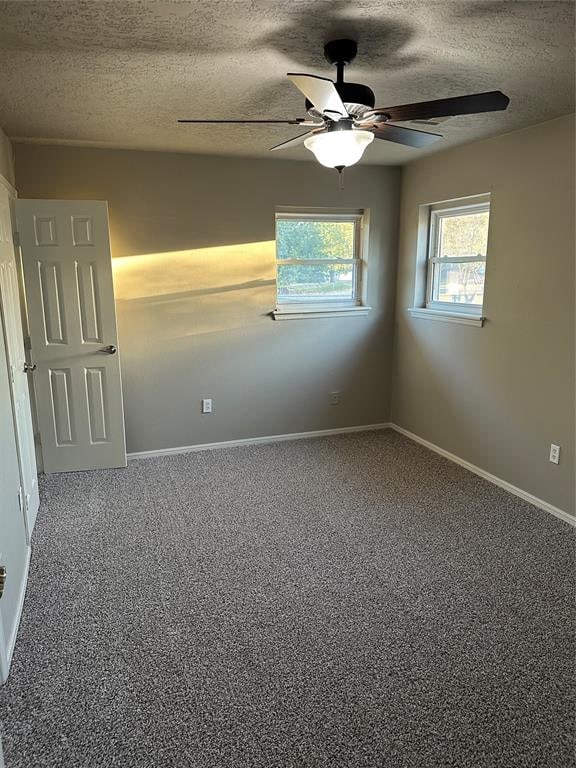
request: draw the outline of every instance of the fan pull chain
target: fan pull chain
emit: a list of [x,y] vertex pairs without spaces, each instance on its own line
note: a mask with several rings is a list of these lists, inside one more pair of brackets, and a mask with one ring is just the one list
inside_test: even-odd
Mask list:
[[339,191],[343,191],[344,189],[344,177],[343,175],[344,167],[340,167],[336,170],[338,170],[339,186]]

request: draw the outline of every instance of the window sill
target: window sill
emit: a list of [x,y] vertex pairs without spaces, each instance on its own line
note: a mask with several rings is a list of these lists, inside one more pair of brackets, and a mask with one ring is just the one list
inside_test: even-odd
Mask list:
[[310,307],[306,308],[300,307],[291,308],[287,307],[278,308],[272,312],[273,320],[281,320],[314,319],[340,317],[362,316],[366,316],[372,307],[366,306],[352,306],[348,307],[332,307],[328,308]]
[[482,327],[485,320],[483,316],[471,313],[457,312],[451,312],[444,310],[431,309],[422,307],[423,308],[409,308],[408,311],[411,316],[416,318],[467,325],[471,326]]

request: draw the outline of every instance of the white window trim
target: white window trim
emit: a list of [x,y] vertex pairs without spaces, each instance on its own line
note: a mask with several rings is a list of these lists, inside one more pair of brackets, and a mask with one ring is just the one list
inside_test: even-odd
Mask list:
[[480,314],[460,312],[451,312],[423,307],[421,308],[409,308],[408,312],[413,317],[428,320],[440,321],[479,327],[483,326],[486,318]]
[[[354,247],[354,257],[350,259],[332,259],[305,260],[306,264],[320,263],[350,263],[356,266],[354,273],[355,282],[353,299],[348,301],[326,299],[306,302],[285,300],[277,303],[271,316],[276,320],[311,319],[334,317],[366,316],[371,308],[366,303],[366,276],[367,266],[366,257],[368,242],[369,211],[365,209],[316,209],[282,208],[276,210],[276,220],[295,219],[301,220],[306,219],[317,221],[354,221],[356,228]],[[304,260],[290,259],[275,262],[283,264],[300,263]]]
[[317,308],[309,307],[295,308],[283,307],[274,311],[273,316],[275,320],[315,319],[341,317],[359,317],[368,315],[372,307],[361,305],[354,306],[330,307]]
[[448,313],[469,314],[481,316],[482,312],[482,305],[464,304],[457,304],[449,302],[436,301],[431,298],[433,292],[434,264],[443,263],[469,261],[485,261],[485,259],[468,258],[464,259],[450,258],[442,259],[437,256],[439,225],[440,220],[446,216],[469,215],[475,213],[490,212],[490,199],[489,195],[476,198],[473,202],[466,202],[462,200],[446,202],[430,206],[429,232],[427,267],[426,308],[442,311]]
[[[489,193],[430,204],[420,205],[417,264],[419,272],[424,272],[424,284],[420,280],[421,289],[416,288],[415,305],[407,310],[410,315],[417,318],[450,322],[482,327],[486,318],[483,314],[483,305],[461,304],[429,300],[432,292],[433,269],[432,265],[441,261],[478,261],[482,259],[470,258],[439,259],[433,255],[436,244],[438,214],[447,213],[454,215],[476,211],[490,211],[491,196]],[[420,293],[420,302],[416,299]]]

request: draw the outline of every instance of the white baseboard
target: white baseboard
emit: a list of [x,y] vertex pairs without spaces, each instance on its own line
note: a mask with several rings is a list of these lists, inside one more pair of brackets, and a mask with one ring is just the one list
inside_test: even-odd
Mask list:
[[28,545],[27,550],[25,567],[16,608],[16,616],[11,635],[6,639],[0,626],[0,684],[4,683],[8,677],[10,667],[15,647],[26,592],[31,553],[31,549]]
[[392,425],[388,423],[378,423],[376,424],[362,425],[329,429],[257,437],[209,443],[146,451],[132,452],[127,454],[129,461],[144,458],[148,458],[233,447],[281,442],[326,436],[387,429]]
[[390,428],[433,451],[503,489],[564,521],[576,527],[576,518],[568,513],[522,489],[517,487],[446,450],[415,434],[391,422]]
[[274,435],[184,446],[162,449],[128,453],[128,460],[158,457],[225,448],[281,442],[326,436],[359,432],[381,430],[390,428],[474,473],[479,476],[543,510],[576,527],[576,517],[494,475],[417,435],[395,424],[386,422],[382,423]]

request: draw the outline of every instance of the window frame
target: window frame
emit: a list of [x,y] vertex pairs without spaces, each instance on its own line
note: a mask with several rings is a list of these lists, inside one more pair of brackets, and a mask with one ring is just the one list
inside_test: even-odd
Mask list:
[[[368,211],[364,209],[340,209],[282,208],[275,211],[275,224],[283,220],[344,222],[351,222],[354,226],[353,256],[349,259],[334,258],[330,259],[279,259],[276,254],[275,265],[276,289],[276,309],[273,314],[276,319],[284,319],[327,315],[340,316],[348,314],[366,314],[370,308],[366,306],[366,260],[368,221]],[[293,299],[280,298],[278,290],[278,267],[293,265],[313,265],[316,264],[348,264],[352,265],[353,281],[352,299],[332,298],[318,298],[305,301],[300,297]],[[275,245],[277,242],[277,235],[275,226]]]
[[[435,265],[445,263],[486,263],[488,258],[491,211],[491,197],[489,193],[468,198],[452,200],[428,205],[428,237],[427,242],[426,265],[425,309],[448,314],[482,316],[485,292],[485,282],[483,287],[481,304],[449,302],[438,301],[433,298],[437,270]],[[459,215],[474,214],[488,211],[489,216],[488,227],[487,252],[485,257],[441,257],[437,255],[439,244],[440,223],[443,218]]]

